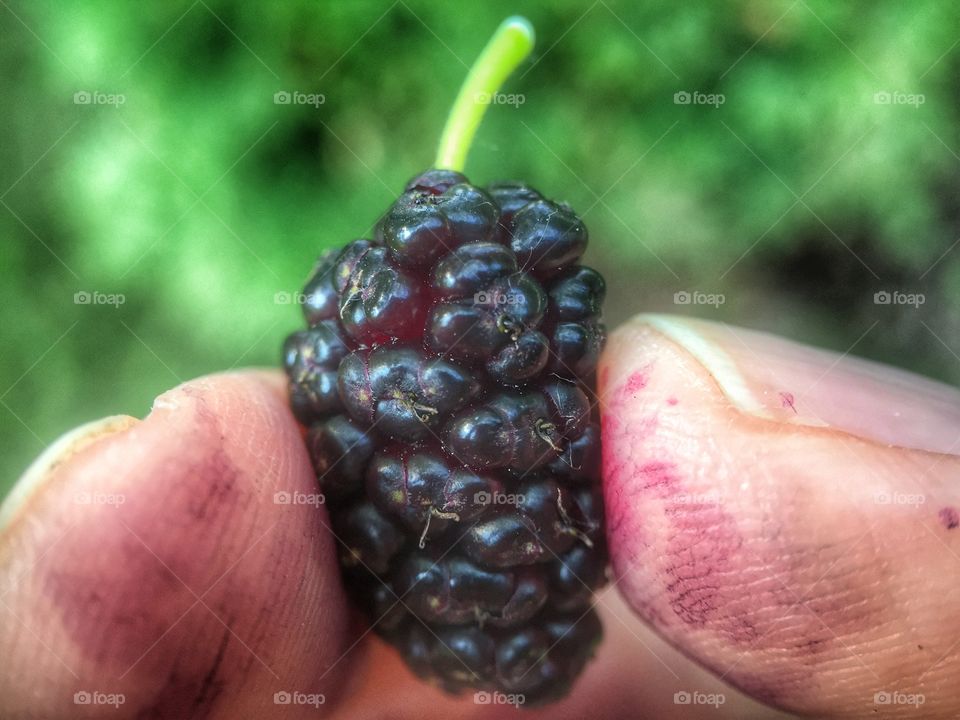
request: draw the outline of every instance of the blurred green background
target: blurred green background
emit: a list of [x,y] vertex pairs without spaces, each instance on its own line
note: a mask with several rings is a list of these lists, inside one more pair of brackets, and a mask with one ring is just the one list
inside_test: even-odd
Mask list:
[[[282,337],[299,323],[298,309],[282,293],[298,290],[319,250],[367,233],[407,178],[430,163],[446,111],[469,64],[503,16],[521,11],[538,28],[537,52],[503,90],[524,96],[522,104],[491,107],[467,167],[474,181],[520,177],[585,214],[593,238],[587,261],[605,272],[611,287],[608,318],[613,326],[640,309],[685,312],[764,329],[906,366],[955,383],[960,379],[960,317],[954,310],[960,279],[958,243],[960,4],[943,1],[749,0],[441,3],[424,1],[239,3],[217,0],[157,2],[6,0],[0,3],[0,93],[4,128],[0,145],[0,231],[2,235],[0,433],[0,494],[54,437],[78,423],[112,413],[146,414],[155,395],[192,376],[244,365],[274,365]],[[875,291],[923,293],[923,305],[877,305]],[[675,292],[724,294],[720,306],[674,304]],[[276,104],[280,91],[323,94],[322,104]]]

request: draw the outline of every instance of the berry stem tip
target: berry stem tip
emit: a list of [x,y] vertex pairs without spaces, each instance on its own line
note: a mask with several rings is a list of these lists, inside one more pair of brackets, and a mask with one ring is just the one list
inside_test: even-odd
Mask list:
[[502,22],[468,73],[452,107],[442,134],[435,163],[436,168],[462,172],[469,149],[487,106],[494,102],[494,98],[506,79],[533,50],[535,35],[533,26],[525,17],[511,16]]

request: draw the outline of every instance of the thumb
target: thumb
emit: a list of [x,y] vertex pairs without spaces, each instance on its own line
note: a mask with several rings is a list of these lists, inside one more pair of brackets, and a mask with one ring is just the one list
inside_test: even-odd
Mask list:
[[922,704],[924,717],[956,717],[960,710],[960,693],[954,683],[960,669],[960,486],[955,482],[960,466],[960,391],[909,374],[737,328],[672,317],[640,316],[613,334],[601,364],[599,393],[603,403],[604,469],[609,534],[615,582],[631,607],[663,637],[717,675],[760,700],[791,711],[836,717],[913,715]]
[[350,644],[348,617],[336,570],[334,539],[326,528],[325,510],[318,503],[289,501],[293,492],[309,501],[316,485],[297,426],[287,409],[284,387],[278,376],[251,371],[198,378],[160,396],[147,419],[113,418],[81,428],[62,439],[35,463],[0,510],[0,653],[6,665],[0,676],[0,718],[154,717],[314,717],[317,710],[309,704],[289,705],[290,693],[333,703],[345,692],[347,662],[340,662]]

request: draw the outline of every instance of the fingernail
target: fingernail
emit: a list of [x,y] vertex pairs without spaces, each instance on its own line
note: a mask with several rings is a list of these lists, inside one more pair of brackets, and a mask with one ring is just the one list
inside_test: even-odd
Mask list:
[[140,421],[135,418],[122,415],[115,415],[96,420],[74,428],[58,438],[28,467],[15,484],[0,506],[0,528],[5,528],[13,518],[46,483],[53,475],[56,469],[67,461],[74,455],[102,438],[126,430]]
[[817,349],[767,334],[722,324],[668,315],[643,315],[635,321],[646,324],[683,349],[707,370],[732,405],[746,414],[783,423],[835,429],[882,444],[952,454],[960,452],[960,390],[908,372],[845,354]]

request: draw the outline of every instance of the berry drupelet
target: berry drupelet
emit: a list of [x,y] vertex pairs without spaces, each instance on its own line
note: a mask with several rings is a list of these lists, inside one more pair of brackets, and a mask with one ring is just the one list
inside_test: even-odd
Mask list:
[[564,696],[602,636],[592,597],[605,580],[606,555],[599,473],[599,429],[592,387],[605,332],[599,317],[605,289],[601,275],[578,263],[588,243],[587,227],[568,205],[552,202],[521,182],[475,187],[459,170],[431,169],[412,179],[376,226],[372,239],[358,239],[321,255],[304,289],[303,311],[307,327],[288,336],[283,350],[292,411],[307,429],[306,439],[338,543],[346,589],[377,631],[400,651],[415,673],[454,693],[468,688],[508,693],[532,705]]

